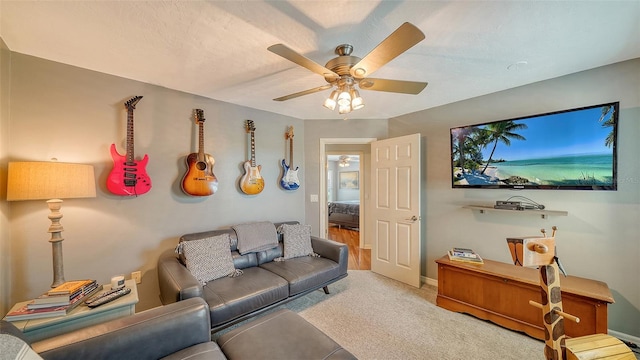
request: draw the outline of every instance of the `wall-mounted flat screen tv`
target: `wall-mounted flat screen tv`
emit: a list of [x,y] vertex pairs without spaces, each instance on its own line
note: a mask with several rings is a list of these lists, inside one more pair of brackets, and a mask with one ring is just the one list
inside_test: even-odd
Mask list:
[[450,129],[451,141],[451,171],[453,188],[528,189],[588,190],[617,190],[617,129],[619,109],[619,102],[605,104],[454,128]]

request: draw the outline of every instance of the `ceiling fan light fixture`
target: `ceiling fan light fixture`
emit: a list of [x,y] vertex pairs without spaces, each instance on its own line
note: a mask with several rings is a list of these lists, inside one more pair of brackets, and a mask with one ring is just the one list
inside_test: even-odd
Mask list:
[[338,96],[338,92],[337,90],[333,90],[331,94],[324,102],[323,106],[329,109],[330,110],[334,110],[336,105],[336,101]]
[[352,88],[350,92],[351,98],[352,98],[351,103],[351,108],[354,110],[358,110],[364,107],[364,101],[357,90],[353,88]]
[[351,112],[351,107],[348,103],[347,105],[339,105],[339,106],[338,110],[339,114],[346,114],[350,112]]
[[351,102],[351,96],[346,88],[341,88],[341,89],[337,99],[337,103],[341,106],[339,107],[350,106]]

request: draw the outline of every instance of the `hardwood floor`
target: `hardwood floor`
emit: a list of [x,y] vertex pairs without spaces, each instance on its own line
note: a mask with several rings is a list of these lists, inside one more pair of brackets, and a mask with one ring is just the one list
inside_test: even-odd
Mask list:
[[342,228],[330,225],[328,229],[328,235],[329,239],[346,244],[348,247],[349,251],[348,270],[371,270],[371,249],[363,249],[359,248],[359,231]]

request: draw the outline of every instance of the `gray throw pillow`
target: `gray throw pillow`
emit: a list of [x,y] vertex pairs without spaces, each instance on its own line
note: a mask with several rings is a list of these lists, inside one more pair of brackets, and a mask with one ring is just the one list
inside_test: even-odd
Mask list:
[[183,241],[180,245],[186,261],[186,267],[199,282],[205,284],[209,281],[228,276],[232,276],[236,273],[230,248],[230,238],[228,233],[224,234],[197,240]]
[[281,231],[283,235],[284,255],[284,260],[304,256],[313,256],[314,254],[311,243],[310,234],[311,225],[295,225],[281,224]]

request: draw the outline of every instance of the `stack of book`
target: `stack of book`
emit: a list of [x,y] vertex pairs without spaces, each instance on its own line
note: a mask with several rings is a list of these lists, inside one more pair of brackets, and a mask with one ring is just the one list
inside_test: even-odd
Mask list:
[[470,263],[477,264],[483,264],[484,262],[482,258],[476,253],[471,249],[454,247],[454,248],[448,251],[448,256],[450,260]]
[[53,317],[64,315],[83,302],[102,288],[95,280],[76,280],[74,281],[68,281],[27,302],[18,304],[5,316],[5,320],[10,321],[14,321]]

